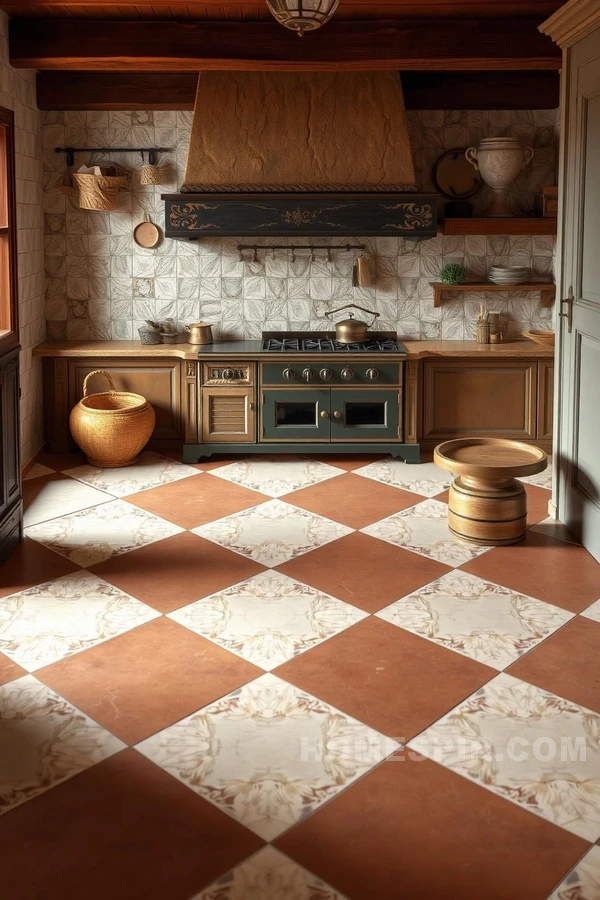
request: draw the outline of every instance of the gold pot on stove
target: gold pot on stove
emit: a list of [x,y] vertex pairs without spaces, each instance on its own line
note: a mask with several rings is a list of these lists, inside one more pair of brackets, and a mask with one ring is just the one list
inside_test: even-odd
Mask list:
[[212,326],[210,323],[202,322],[194,323],[185,326],[188,333],[188,343],[195,345],[205,345],[213,343]]
[[355,319],[351,311],[348,318],[337,322],[336,325],[336,340],[342,343],[360,343],[368,340],[368,330],[373,324],[376,318],[381,315],[377,312],[366,309],[355,304],[348,304],[324,314],[331,319],[335,313],[348,309],[356,309],[365,312],[373,317],[372,321],[368,323],[359,319]]

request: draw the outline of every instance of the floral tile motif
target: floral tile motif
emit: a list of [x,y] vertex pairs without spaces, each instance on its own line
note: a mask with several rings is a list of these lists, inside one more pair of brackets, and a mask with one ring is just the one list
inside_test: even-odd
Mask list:
[[102,642],[159,616],[158,612],[87,571],[80,570],[70,574],[0,599],[0,651],[27,670],[32,671]]
[[345,900],[344,896],[308,871],[271,846],[265,846],[262,850],[220,878],[210,886],[193,897],[192,900],[248,900],[255,898],[262,900]]
[[377,616],[391,623],[494,668],[502,670],[572,618],[572,614],[547,603],[484,580],[469,573],[456,571],[447,574],[378,612]]
[[593,620],[600,623],[600,599],[595,601],[592,605],[582,612],[581,615],[585,617]]
[[94,487],[105,491],[115,497],[122,497],[200,474],[200,470],[152,452],[146,452],[141,455],[139,462],[129,467],[103,469],[87,465],[77,467],[66,470],[64,474]]
[[119,555],[178,533],[184,529],[121,500],[113,500],[99,506],[26,528],[24,534],[82,567],[91,566],[115,555]]
[[600,838],[600,714],[502,672],[431,727],[409,742],[409,747],[524,808],[591,842]]
[[193,533],[247,557],[267,567],[274,567],[350,533],[352,529],[274,498],[264,503],[194,529]]
[[365,612],[276,571],[265,571],[229,588],[186,606],[170,614],[169,618],[268,671],[338,633],[367,616]]
[[600,846],[594,846],[588,852],[571,871],[559,886],[550,896],[547,900],[600,900]]
[[24,524],[26,528],[48,520],[64,516],[108,502],[112,499],[109,494],[86,485],[75,482],[61,475],[57,475],[37,484],[38,491],[35,496],[25,500]]
[[410,464],[394,459],[384,459],[369,464],[359,469],[355,469],[353,473],[417,494],[431,498],[448,489],[453,479],[451,473],[446,472],[433,463]]
[[307,693],[268,673],[138,744],[139,751],[195,791],[269,842],[316,809],[397,749],[396,743]]
[[552,491],[552,469],[550,464],[547,469],[534,475],[523,477],[519,479],[521,482],[534,485]]
[[3,749],[3,763],[0,769],[0,815],[123,749],[124,744],[49,688],[42,684],[32,675],[26,675],[0,687],[0,745]]
[[39,463],[35,463],[23,478],[23,481],[30,480],[48,475],[55,474],[56,470],[44,465]]
[[429,499],[398,512],[389,517],[365,527],[362,532],[455,568],[483,554],[492,548],[468,543],[455,538],[450,531],[447,524],[448,508],[446,504],[434,499]]
[[255,459],[237,461],[213,471],[213,475],[233,482],[244,487],[273,497],[277,497],[318,483],[330,478],[343,474],[345,470],[316,460],[290,457],[264,457]]

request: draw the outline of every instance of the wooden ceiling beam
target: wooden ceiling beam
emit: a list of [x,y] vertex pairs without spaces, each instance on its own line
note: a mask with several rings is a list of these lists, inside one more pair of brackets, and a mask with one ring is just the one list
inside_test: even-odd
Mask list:
[[322,70],[424,70],[439,71],[462,70],[480,71],[499,70],[557,70],[561,64],[560,50],[547,36],[540,34],[533,20],[462,20],[459,29],[455,22],[441,19],[393,21],[332,21],[323,29],[301,39],[275,22],[233,22],[183,23],[172,21],[122,21],[117,28],[109,21],[82,19],[12,19],[10,23],[10,62],[14,67],[54,70],[173,71],[225,70],[317,71]]
[[[169,110],[193,110],[197,84],[197,72],[94,72],[42,71],[37,74],[37,95],[39,108],[45,110],[125,110],[138,109]],[[455,72],[451,73],[431,72],[414,72],[401,74],[406,109],[553,109],[559,106],[559,77],[557,72],[530,72]]]

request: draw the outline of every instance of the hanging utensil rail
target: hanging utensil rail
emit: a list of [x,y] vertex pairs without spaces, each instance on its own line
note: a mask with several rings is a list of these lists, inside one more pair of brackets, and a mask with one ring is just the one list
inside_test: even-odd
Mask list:
[[327,258],[330,262],[332,252],[349,252],[353,250],[363,251],[367,248],[365,244],[325,245],[317,245],[283,244],[273,245],[241,244],[237,245],[240,261],[243,261],[243,252],[252,250],[254,262],[258,260],[258,251],[271,251],[274,255],[276,250],[284,250],[292,252],[292,262],[294,259],[294,254],[296,250],[310,250],[314,259],[314,251],[321,250],[327,251]]
[[66,154],[67,160],[67,164],[70,168],[74,166],[74,157],[76,153],[100,153],[106,155],[114,153],[147,153],[150,165],[156,165],[157,154],[163,152],[170,152],[170,148],[158,147],[143,148],[121,147],[111,147],[95,148],[87,147],[83,148],[65,147],[56,147],[54,152]]

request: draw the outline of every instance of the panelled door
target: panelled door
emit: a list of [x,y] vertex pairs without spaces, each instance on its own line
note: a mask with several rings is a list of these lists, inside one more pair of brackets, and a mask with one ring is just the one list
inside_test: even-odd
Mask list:
[[600,212],[600,21],[597,28],[567,51],[565,68],[567,105],[564,117],[563,206],[562,300],[560,313],[559,394],[558,406],[560,429],[557,448],[559,517],[595,557],[600,560]]

